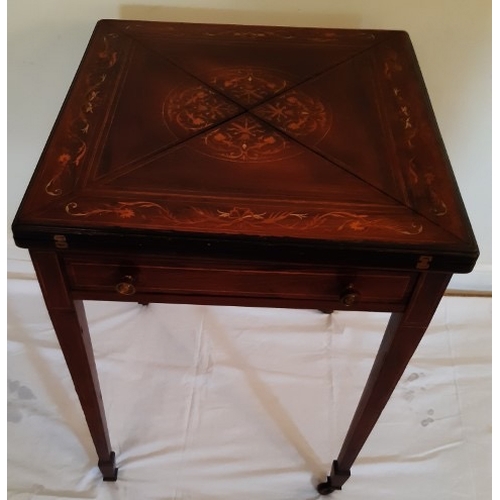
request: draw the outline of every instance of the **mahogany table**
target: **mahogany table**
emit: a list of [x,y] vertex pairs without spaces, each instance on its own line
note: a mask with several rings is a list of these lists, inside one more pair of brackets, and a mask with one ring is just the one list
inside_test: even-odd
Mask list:
[[169,23],[105,20],[98,23],[14,221],[12,230],[17,244],[30,250],[45,302],[87,420],[104,480],[116,480],[117,474],[82,300],[158,302],[343,310],[392,312],[380,349],[340,453],[319,492],[327,494],[343,485],[357,456],[375,424],[426,329],[453,273],[471,272],[479,252],[442,142],[408,34],[400,31],[349,30]]

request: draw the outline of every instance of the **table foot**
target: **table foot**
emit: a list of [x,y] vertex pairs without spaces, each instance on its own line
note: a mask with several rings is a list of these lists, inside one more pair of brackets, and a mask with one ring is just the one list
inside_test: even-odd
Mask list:
[[349,479],[350,475],[350,471],[343,471],[339,470],[338,465],[336,459],[333,464],[331,475],[327,476],[327,480],[317,486],[317,490],[320,495],[327,495],[331,493],[336,490],[341,490],[344,483]]
[[115,463],[115,453],[111,452],[109,459],[108,461],[99,460],[98,466],[103,476],[103,481],[111,481],[113,482],[117,480],[118,469]]
[[334,308],[321,308],[323,309],[319,309],[319,311],[325,314],[332,314],[334,312]]
[[332,485],[330,481],[330,477],[328,476],[326,482],[321,483],[317,486],[317,490],[320,495],[327,495],[333,492],[336,488]]

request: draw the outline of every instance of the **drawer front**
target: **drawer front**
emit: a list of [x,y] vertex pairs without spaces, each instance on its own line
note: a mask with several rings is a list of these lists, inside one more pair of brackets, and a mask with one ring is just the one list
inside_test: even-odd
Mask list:
[[359,303],[372,304],[380,303],[401,304],[406,302],[410,294],[414,281],[414,273],[377,271],[373,270],[317,269],[290,268],[282,269],[268,265],[258,266],[254,264],[230,264],[213,261],[200,263],[183,261],[182,265],[169,261],[144,259],[131,262],[118,259],[100,259],[96,261],[81,260],[74,258],[66,258],[66,269],[72,291],[88,291],[105,292],[120,298],[145,295],[179,295],[237,297],[252,297],[330,301],[336,302],[347,308]]

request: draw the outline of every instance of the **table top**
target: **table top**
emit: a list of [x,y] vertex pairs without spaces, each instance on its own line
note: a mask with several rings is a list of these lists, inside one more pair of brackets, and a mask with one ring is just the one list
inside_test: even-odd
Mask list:
[[478,249],[432,110],[409,36],[402,31],[325,29],[102,20],[97,25],[13,224],[14,239],[19,246],[53,245],[62,239],[68,248],[129,249],[163,252],[175,249],[194,253],[207,250],[245,256],[273,253],[284,258],[402,268],[470,272],[477,258]]

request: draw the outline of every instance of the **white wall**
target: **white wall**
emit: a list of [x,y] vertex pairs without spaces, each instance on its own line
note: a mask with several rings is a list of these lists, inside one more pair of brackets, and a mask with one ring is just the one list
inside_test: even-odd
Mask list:
[[[177,21],[234,23],[354,28],[401,29],[410,33],[450,158],[481,249],[481,256],[475,272],[467,276],[456,276],[453,288],[491,290],[492,241],[491,228],[491,2],[487,0],[333,0],[166,0],[155,3],[139,0],[131,4],[117,0],[10,0],[8,4],[8,220],[10,224],[80,59],[96,21],[101,18],[148,19]],[[16,263],[27,259],[27,253],[14,247],[9,231],[9,269],[16,269]]]

